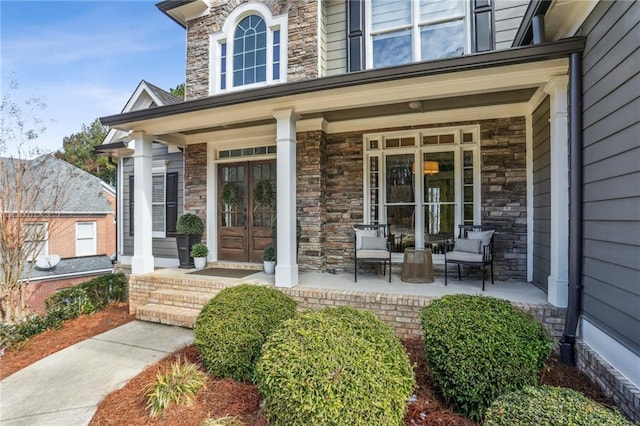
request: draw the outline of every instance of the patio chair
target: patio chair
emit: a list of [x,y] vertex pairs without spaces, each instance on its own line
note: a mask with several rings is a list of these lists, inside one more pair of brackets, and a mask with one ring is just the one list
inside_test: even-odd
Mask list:
[[447,285],[448,277],[447,269],[449,264],[456,264],[458,271],[458,279],[461,280],[461,265],[482,267],[482,291],[485,291],[485,285],[486,267],[489,266],[491,274],[491,283],[494,284],[493,267],[493,243],[495,228],[486,226],[474,225],[459,225],[459,235],[455,242],[454,251],[445,252],[445,286]]
[[386,264],[389,263],[389,282],[391,282],[391,242],[388,237],[387,226],[378,224],[358,224],[353,226],[354,232],[354,281],[357,282],[358,263],[369,263],[373,262],[383,264],[383,275],[386,275]]

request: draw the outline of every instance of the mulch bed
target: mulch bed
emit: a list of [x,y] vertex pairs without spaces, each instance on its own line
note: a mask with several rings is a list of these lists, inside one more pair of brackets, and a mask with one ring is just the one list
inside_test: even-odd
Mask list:
[[43,358],[76,343],[136,319],[134,315],[129,315],[128,308],[128,303],[114,303],[109,305],[102,311],[89,315],[83,315],[77,318],[65,322],[60,329],[46,331],[30,338],[26,343],[15,348],[8,348],[0,358],[0,380]]
[[[157,374],[170,368],[171,363],[177,359],[186,360],[197,364],[205,371],[194,346],[189,346],[167,357],[132,379],[122,388],[109,394],[100,404],[91,425],[201,425],[205,419],[235,416],[243,425],[264,426],[268,424],[260,409],[261,396],[254,385],[226,379],[216,379],[209,377],[205,386],[197,395],[193,404],[189,407],[172,406],[156,418],[149,418],[143,390],[149,383],[154,382]],[[111,304],[103,311],[65,322],[60,330],[50,330],[34,337],[19,349],[9,349],[0,359],[0,379],[24,367],[66,347],[133,320],[133,316],[128,314],[128,303]],[[403,343],[415,368],[418,387],[416,391],[417,401],[409,405],[405,421],[407,426],[432,425],[478,425],[447,408],[438,396],[428,378],[428,369],[424,357],[422,339],[405,339]],[[580,391],[589,397],[607,406],[613,406],[612,401],[606,398],[597,386],[575,368],[562,365],[554,355],[549,363],[549,369],[541,373],[541,382],[548,385],[569,387]]]

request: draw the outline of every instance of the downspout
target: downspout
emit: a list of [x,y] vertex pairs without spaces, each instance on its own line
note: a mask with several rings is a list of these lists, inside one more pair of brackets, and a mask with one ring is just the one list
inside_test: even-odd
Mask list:
[[569,118],[570,126],[569,130],[570,152],[569,175],[570,184],[569,191],[569,285],[568,302],[564,332],[560,342],[560,357],[563,364],[568,365],[575,365],[575,338],[581,309],[582,297],[582,224],[583,216],[582,196],[583,186],[583,154],[582,147],[583,143],[582,88],[582,58],[581,53],[572,53],[570,57],[569,77],[569,99],[570,103]]
[[113,161],[113,157],[109,156],[107,162],[115,167],[116,184],[115,185],[115,214],[116,224],[115,247],[115,256],[112,260],[112,264],[115,265],[115,263],[118,259],[118,240],[119,242],[118,233],[118,226],[119,222],[118,209],[118,163]]

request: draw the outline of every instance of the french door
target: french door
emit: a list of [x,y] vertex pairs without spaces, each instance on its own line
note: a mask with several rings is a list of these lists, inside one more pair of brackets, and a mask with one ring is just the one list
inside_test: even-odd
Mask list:
[[243,162],[220,164],[218,168],[218,200],[217,204],[218,214],[218,259],[223,260],[245,262],[260,262],[265,248],[274,243],[272,235],[272,228],[276,215],[276,201],[275,197],[276,179],[276,164],[274,159],[269,161]]

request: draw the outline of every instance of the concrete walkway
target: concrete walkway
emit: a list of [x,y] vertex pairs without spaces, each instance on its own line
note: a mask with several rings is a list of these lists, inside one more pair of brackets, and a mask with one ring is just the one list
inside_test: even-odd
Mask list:
[[100,401],[109,393],[124,386],[128,380],[167,355],[193,342],[193,330],[138,321],[133,321],[57,352],[27,367],[0,381],[0,424],[4,426],[11,425],[62,425],[66,426],[85,425],[91,420]]

